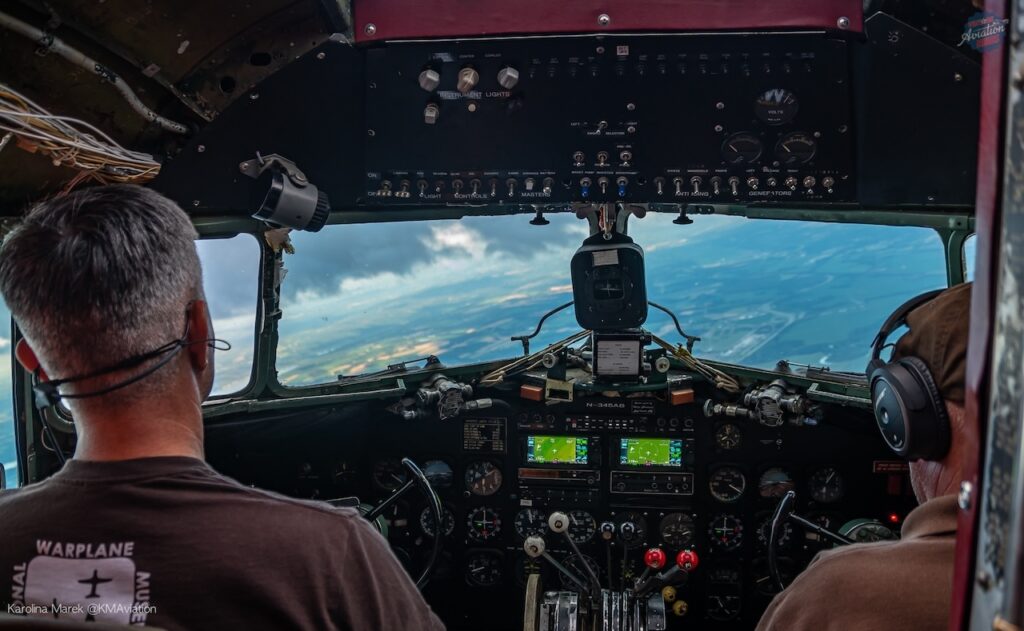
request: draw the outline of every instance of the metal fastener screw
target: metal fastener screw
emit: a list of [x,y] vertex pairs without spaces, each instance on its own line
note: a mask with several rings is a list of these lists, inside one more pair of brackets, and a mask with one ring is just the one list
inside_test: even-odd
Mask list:
[[250,99],[253,100],[258,100],[259,98],[259,93],[257,92],[254,92],[250,93]]
[[991,588],[992,584],[992,578],[990,574],[982,569],[977,575],[976,580],[978,584],[983,590],[987,591]]
[[197,146],[196,149],[198,153],[202,153],[205,152],[206,149],[205,145],[203,145],[201,144]]
[[962,74],[960,72],[956,72],[955,74],[954,72],[954,80],[957,82],[962,82],[964,78]]
[[598,16],[598,24],[601,26],[606,26],[610,24],[611,19],[608,14],[602,14]]
[[316,56],[316,57],[318,60],[322,60],[326,58],[326,54],[323,52],[319,52]]
[[195,207],[199,207],[200,205],[200,200],[193,200],[192,205]]
[[627,111],[633,111],[637,108],[636,107],[635,103],[627,103],[626,107]]
[[715,125],[714,130],[717,132],[722,132],[724,128],[723,127],[723,126],[719,124],[720,125]]
[[377,30],[376,26],[372,23],[368,23],[364,28],[365,34],[371,36],[375,34]]
[[960,491],[958,495],[958,504],[961,509],[965,511],[970,510],[973,491],[973,486],[971,482],[963,480],[960,486]]
[[837,24],[838,28],[844,30],[848,29],[850,26],[850,19],[844,16],[837,19]]
[[723,110],[725,107],[725,103],[720,101],[718,102],[717,102],[715,106],[717,110]]

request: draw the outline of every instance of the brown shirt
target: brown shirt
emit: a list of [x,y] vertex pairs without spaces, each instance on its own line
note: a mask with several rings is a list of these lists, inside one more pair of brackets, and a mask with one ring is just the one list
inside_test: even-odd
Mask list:
[[301,501],[250,488],[218,474],[200,459],[163,457],[114,462],[69,461],[60,472],[44,482],[0,493],[0,612],[155,626],[169,630],[252,629],[439,630],[443,628],[378,533],[352,509],[337,509],[322,503]]
[[757,627],[758,631],[901,630],[947,629],[951,599],[954,564],[954,552],[957,517],[956,497],[951,495],[933,499],[919,506],[906,517],[900,541],[850,545],[818,554],[806,570],[772,601]]

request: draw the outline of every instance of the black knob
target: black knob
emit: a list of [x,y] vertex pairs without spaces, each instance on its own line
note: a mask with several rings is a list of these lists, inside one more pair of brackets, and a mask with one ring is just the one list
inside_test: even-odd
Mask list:
[[545,218],[541,210],[537,210],[534,218],[529,221],[530,225],[547,225],[551,222]]

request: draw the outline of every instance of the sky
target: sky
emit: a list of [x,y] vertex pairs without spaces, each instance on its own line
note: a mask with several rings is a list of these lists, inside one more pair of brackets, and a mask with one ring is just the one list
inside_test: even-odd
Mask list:
[[[476,217],[454,220],[328,226],[319,233],[292,233],[296,254],[286,255],[277,365],[281,382],[292,387],[322,383],[433,354],[449,365],[521,356],[522,346],[509,337],[530,332],[543,313],[572,299],[568,262],[588,233],[586,223],[569,214],[556,214],[547,226],[531,226],[527,215]],[[695,216],[693,225],[673,225],[674,215],[652,214],[642,219],[630,218],[630,234],[645,251],[649,299],[675,311],[688,333],[702,337],[695,349],[697,356],[769,368],[781,359],[851,371],[864,370],[871,339],[883,319],[906,298],[946,283],[941,241],[931,229],[757,220],[724,216]],[[217,336],[233,343],[230,351],[217,353],[215,395],[227,395],[245,388],[251,375],[258,289],[259,246],[253,235],[199,242],[205,286]],[[12,474],[15,460],[9,361],[0,361],[0,460]],[[532,350],[578,331],[571,308],[549,319]],[[652,309],[645,328],[671,341],[681,341],[668,317]],[[0,352],[10,352],[10,331],[0,334]],[[10,319],[0,303],[0,318]]]

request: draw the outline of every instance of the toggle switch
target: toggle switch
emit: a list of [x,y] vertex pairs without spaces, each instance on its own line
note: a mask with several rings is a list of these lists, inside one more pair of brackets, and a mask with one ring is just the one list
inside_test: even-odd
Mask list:
[[496,178],[492,178],[489,182],[489,189],[490,187],[489,196],[493,198],[497,196],[497,191],[498,181]]
[[505,183],[507,188],[507,196],[510,198],[514,196],[517,183],[516,179],[512,178],[508,178]]
[[683,194],[682,188],[683,184],[683,179],[677,176],[672,180],[675,190],[674,192],[675,196],[682,196]]
[[832,193],[834,190],[835,181],[833,177],[829,176],[825,176],[821,182],[822,186],[826,189],[828,193]]
[[739,185],[739,178],[735,176],[731,176],[727,181],[729,185],[731,192],[732,196],[737,196],[739,193],[738,187]]
[[609,158],[608,152],[604,151],[600,151],[597,155],[597,166],[606,166]]
[[712,193],[716,196],[720,194],[721,190],[722,179],[718,176],[713,176],[710,180],[712,187]]
[[816,182],[816,178],[812,176],[808,175],[803,180],[803,184],[804,188],[811,189],[815,186]]
[[584,199],[585,198],[589,197],[590,191],[591,185],[592,187],[592,182],[590,178],[585,177],[580,179],[581,195]]
[[665,178],[661,177],[657,177],[654,181],[656,192],[656,194],[660,196],[664,194]]
[[551,195],[553,191],[554,183],[554,179],[549,177],[543,179],[542,186],[542,193],[545,195]]
[[607,177],[602,176],[598,178],[597,182],[602,194],[606,194],[609,182]]
[[759,181],[757,177],[751,176],[746,180],[746,184],[749,189],[754,191],[758,190],[759,185]]
[[399,190],[395,193],[395,197],[404,199],[410,197],[409,189],[411,185],[410,180],[401,180],[399,187]]
[[436,124],[439,117],[439,106],[434,103],[429,103],[425,108],[423,114],[425,124],[432,125]]
[[529,177],[525,179],[524,184],[525,190],[531,192],[534,190],[535,182],[534,178]]
[[419,193],[420,197],[422,197],[426,194],[426,190],[429,183],[425,180],[421,179],[417,181],[417,186]]
[[703,181],[700,176],[694,176],[690,178],[690,183],[692,187],[692,191],[694,195],[700,194],[700,187]]
[[460,194],[464,186],[464,182],[460,179],[455,179],[452,183],[452,187],[454,194]]
[[619,198],[625,197],[627,185],[628,185],[628,180],[625,176],[620,176],[616,181],[617,189],[617,193]]
[[784,181],[785,186],[794,191],[796,190],[798,181],[794,176],[788,176]]
[[470,186],[471,194],[475,196],[479,193],[479,190],[482,182],[478,179],[472,179],[470,182]]

